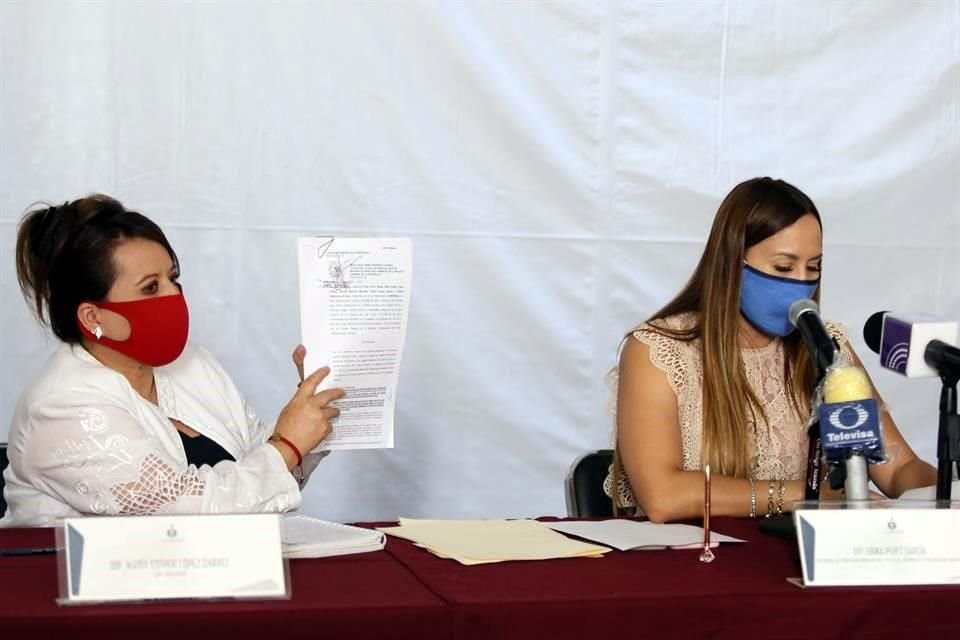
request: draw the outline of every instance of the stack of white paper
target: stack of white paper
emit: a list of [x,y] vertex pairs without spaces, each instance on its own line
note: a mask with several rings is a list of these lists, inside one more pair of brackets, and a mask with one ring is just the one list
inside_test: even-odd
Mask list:
[[[702,548],[704,539],[704,530],[700,527],[681,524],[661,524],[623,519],[613,519],[602,521],[584,521],[550,522],[544,523],[547,527],[564,533],[596,542],[623,551],[638,549],[693,548]],[[711,531],[711,546],[716,546],[721,542],[745,542],[742,540]]]
[[[906,491],[900,496],[899,500],[908,501],[914,500],[929,501],[934,501],[936,498],[936,486],[929,486]],[[956,501],[960,500],[960,481],[954,481],[951,486],[951,500]]]
[[301,515],[289,515],[282,518],[283,532],[283,557],[288,558],[312,558],[359,553],[382,550],[385,545],[385,535],[378,531],[321,520]]

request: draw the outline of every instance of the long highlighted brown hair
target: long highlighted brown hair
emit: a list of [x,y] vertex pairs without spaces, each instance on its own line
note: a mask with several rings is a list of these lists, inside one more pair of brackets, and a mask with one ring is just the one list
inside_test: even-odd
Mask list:
[[[650,329],[668,337],[688,342],[700,339],[703,366],[703,427],[701,460],[717,473],[738,478],[749,477],[753,464],[753,453],[750,449],[750,425],[757,425],[756,415],[767,417],[762,404],[748,383],[740,352],[740,292],[745,253],[751,247],[798,221],[803,215],[812,214],[820,224],[820,215],[811,199],[794,186],[782,180],[765,177],[748,180],[738,185],[725,197],[718,210],[705,249],[691,278],[675,298],[648,319],[647,323],[683,313],[692,313],[695,320],[688,330],[671,329],[660,323],[650,324]],[[799,335],[795,332],[783,339],[785,352],[784,374],[790,402],[800,415],[809,410],[809,398],[816,381],[815,367]],[[621,465],[617,449],[614,470],[619,474]],[[820,287],[814,292],[814,299],[819,301]]]

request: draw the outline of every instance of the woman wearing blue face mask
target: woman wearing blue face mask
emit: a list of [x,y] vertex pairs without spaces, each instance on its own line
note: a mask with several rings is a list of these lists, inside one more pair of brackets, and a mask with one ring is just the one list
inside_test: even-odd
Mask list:
[[[685,287],[671,302],[626,336],[619,364],[608,376],[617,399],[615,461],[605,486],[618,511],[640,509],[654,522],[693,518],[702,515],[703,479],[700,469],[708,463],[713,471],[712,510],[716,515],[753,516],[786,511],[794,501],[803,499],[808,443],[806,425],[817,374],[804,343],[789,321],[788,310],[793,302],[807,297],[818,301],[823,246],[820,216],[813,202],[797,188],[781,180],[760,177],[737,185],[720,206],[699,264]],[[869,467],[872,481],[887,495],[895,498],[907,489],[936,484],[936,470],[915,456],[887,412],[882,413],[882,433],[890,462]],[[848,359],[859,366],[842,326],[827,322],[827,327]]]

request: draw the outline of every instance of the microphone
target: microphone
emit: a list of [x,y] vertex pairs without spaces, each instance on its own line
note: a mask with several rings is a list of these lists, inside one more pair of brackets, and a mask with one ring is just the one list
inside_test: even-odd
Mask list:
[[[789,309],[788,316],[791,324],[799,330],[807,346],[817,371],[818,383],[836,360],[839,349],[837,343],[828,333],[820,317],[818,305],[814,301],[805,298],[794,302]],[[820,421],[813,421],[808,430],[809,441],[805,493],[805,501],[818,501],[820,492],[822,444]]]
[[828,369],[835,363],[839,348],[836,342],[827,331],[820,317],[818,304],[812,300],[804,298],[796,301],[789,307],[789,322],[799,330],[821,377],[825,375]]
[[867,463],[885,462],[877,407],[869,380],[862,368],[851,366],[841,366],[830,370],[824,381],[823,392],[824,402],[819,409],[822,440],[828,463],[836,468],[842,467],[841,473],[847,500],[869,500]]
[[948,508],[951,495],[952,467],[954,463],[960,473],[960,415],[958,411],[957,385],[960,380],[960,350],[956,346],[958,326],[956,322],[943,321],[929,314],[905,314],[880,311],[870,316],[864,327],[864,339],[870,349],[879,354],[881,366],[909,377],[941,377],[937,455],[938,461],[936,496],[938,507]]
[[911,378],[920,377],[935,377],[949,374],[960,375],[960,350],[956,346],[959,323],[942,320],[930,314],[920,313],[897,313],[881,311],[875,313],[866,321],[863,331],[864,340],[869,348],[880,355],[880,366]]

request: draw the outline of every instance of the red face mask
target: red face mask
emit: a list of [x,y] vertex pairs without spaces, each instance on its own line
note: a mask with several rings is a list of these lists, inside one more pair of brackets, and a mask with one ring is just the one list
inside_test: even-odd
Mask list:
[[183,294],[177,294],[123,302],[90,302],[98,307],[109,310],[124,317],[130,325],[130,335],[125,341],[115,341],[104,336],[99,339],[91,332],[78,322],[81,331],[86,337],[147,365],[157,367],[166,365],[174,361],[184,350],[188,338],[189,318],[187,305]]

